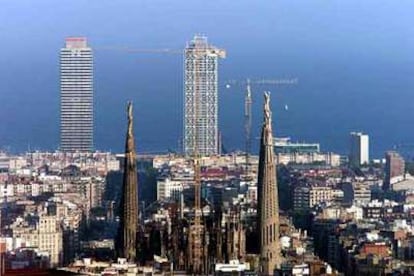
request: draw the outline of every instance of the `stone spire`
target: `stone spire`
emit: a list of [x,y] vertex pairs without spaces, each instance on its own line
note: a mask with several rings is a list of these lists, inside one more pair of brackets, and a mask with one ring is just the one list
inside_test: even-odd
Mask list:
[[274,153],[272,129],[270,102],[270,94],[265,92],[264,97],[265,101],[264,106],[264,119],[261,136],[258,176],[258,225],[260,244],[260,270],[262,275],[273,275],[275,269],[279,268],[281,263],[279,232],[279,212],[278,193],[276,173],[276,166],[274,157]]
[[128,125],[125,149],[124,172],[121,204],[120,224],[117,241],[117,247],[118,257],[126,258],[130,262],[136,262],[137,242],[138,210],[137,174],[135,145],[133,131],[133,117],[132,113],[133,111],[131,102],[129,102],[127,107],[128,119]]

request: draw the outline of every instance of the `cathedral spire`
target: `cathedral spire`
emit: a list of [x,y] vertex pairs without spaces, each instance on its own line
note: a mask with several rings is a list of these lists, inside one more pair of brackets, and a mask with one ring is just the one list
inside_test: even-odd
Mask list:
[[279,268],[281,263],[279,233],[279,214],[278,191],[276,173],[276,166],[274,156],[271,114],[270,105],[270,94],[265,91],[264,98],[264,118],[261,136],[258,176],[258,220],[260,243],[260,266],[261,274],[266,275],[273,275],[275,269]]
[[117,247],[118,257],[126,258],[130,262],[136,262],[137,242],[138,210],[137,174],[136,159],[135,145],[133,131],[133,118],[132,111],[133,113],[132,102],[129,102],[127,107],[128,125],[125,149],[124,172],[122,194],[121,204],[120,225],[117,240]]
[[127,135],[126,146],[126,152],[131,152],[135,151],[134,139],[133,134],[133,109],[132,102],[129,102],[127,107],[128,121]]

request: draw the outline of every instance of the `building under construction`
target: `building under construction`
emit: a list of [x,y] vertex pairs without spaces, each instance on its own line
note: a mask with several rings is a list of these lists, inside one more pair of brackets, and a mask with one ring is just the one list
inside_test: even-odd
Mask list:
[[219,154],[218,111],[218,60],[225,57],[225,52],[209,44],[206,36],[196,36],[188,44],[185,50],[184,57],[184,136],[183,144],[184,146],[184,153],[188,156],[194,155],[196,146],[199,154],[205,156]]

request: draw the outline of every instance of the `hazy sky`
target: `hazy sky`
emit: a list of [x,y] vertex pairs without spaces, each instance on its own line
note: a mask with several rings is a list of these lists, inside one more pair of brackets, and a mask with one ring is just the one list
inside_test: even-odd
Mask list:
[[[8,147],[13,150],[22,150],[29,146],[42,149],[55,149],[59,142],[59,51],[67,36],[87,36],[95,52],[96,128],[96,144],[99,149],[121,150],[124,140],[126,100],[131,99],[135,102],[137,143],[140,150],[157,150],[176,146],[181,134],[182,98],[182,58],[176,55],[154,54],[134,54],[121,51],[107,51],[104,47],[165,48],[181,49],[196,32],[206,34],[212,43],[227,50],[228,56],[222,63],[220,69],[221,84],[228,79],[298,77],[299,86],[283,89],[269,88],[273,93],[275,131],[302,140],[320,141],[328,150],[346,151],[349,130],[364,130],[371,134],[373,151],[379,153],[397,143],[407,143],[414,140],[414,103],[413,99],[414,43],[414,1],[354,0],[267,0],[263,1],[243,0],[226,1],[176,0],[125,1],[121,0],[0,0],[0,147]],[[220,124],[228,148],[243,148],[242,110],[243,87],[220,90]],[[257,87],[254,106],[256,132],[261,119],[262,88]],[[282,112],[284,104],[289,104],[289,112]]]

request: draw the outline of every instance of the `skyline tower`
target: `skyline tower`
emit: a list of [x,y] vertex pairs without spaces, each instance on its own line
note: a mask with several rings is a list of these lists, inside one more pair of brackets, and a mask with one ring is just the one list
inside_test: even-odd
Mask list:
[[358,167],[361,165],[370,163],[369,162],[369,136],[366,134],[361,133],[363,132],[351,132],[350,135],[350,149],[349,162],[351,166]]
[[94,109],[93,104],[94,100],[93,85],[93,55],[92,50],[87,44],[87,39],[84,37],[68,37],[65,41],[65,47],[60,50],[60,149],[65,152],[78,152],[93,151],[93,133]]
[[138,190],[137,170],[135,144],[133,130],[133,111],[132,104],[130,101],[127,108],[128,118],[128,124],[125,150],[124,171],[121,204],[120,222],[117,240],[117,249],[118,257],[126,258],[128,262],[136,262],[137,242],[138,212]]
[[196,146],[201,156],[215,155],[219,153],[218,110],[218,58],[225,58],[225,52],[209,44],[206,36],[196,36],[186,45],[184,56],[184,139],[183,143],[184,147],[184,153],[188,156],[194,155]]
[[264,97],[265,101],[264,106],[264,120],[261,133],[258,178],[258,223],[260,246],[260,269],[262,274],[267,275],[273,275],[275,269],[279,268],[281,263],[279,233],[279,211],[278,188],[276,174],[276,168],[274,152],[270,104],[270,96],[266,91]]

